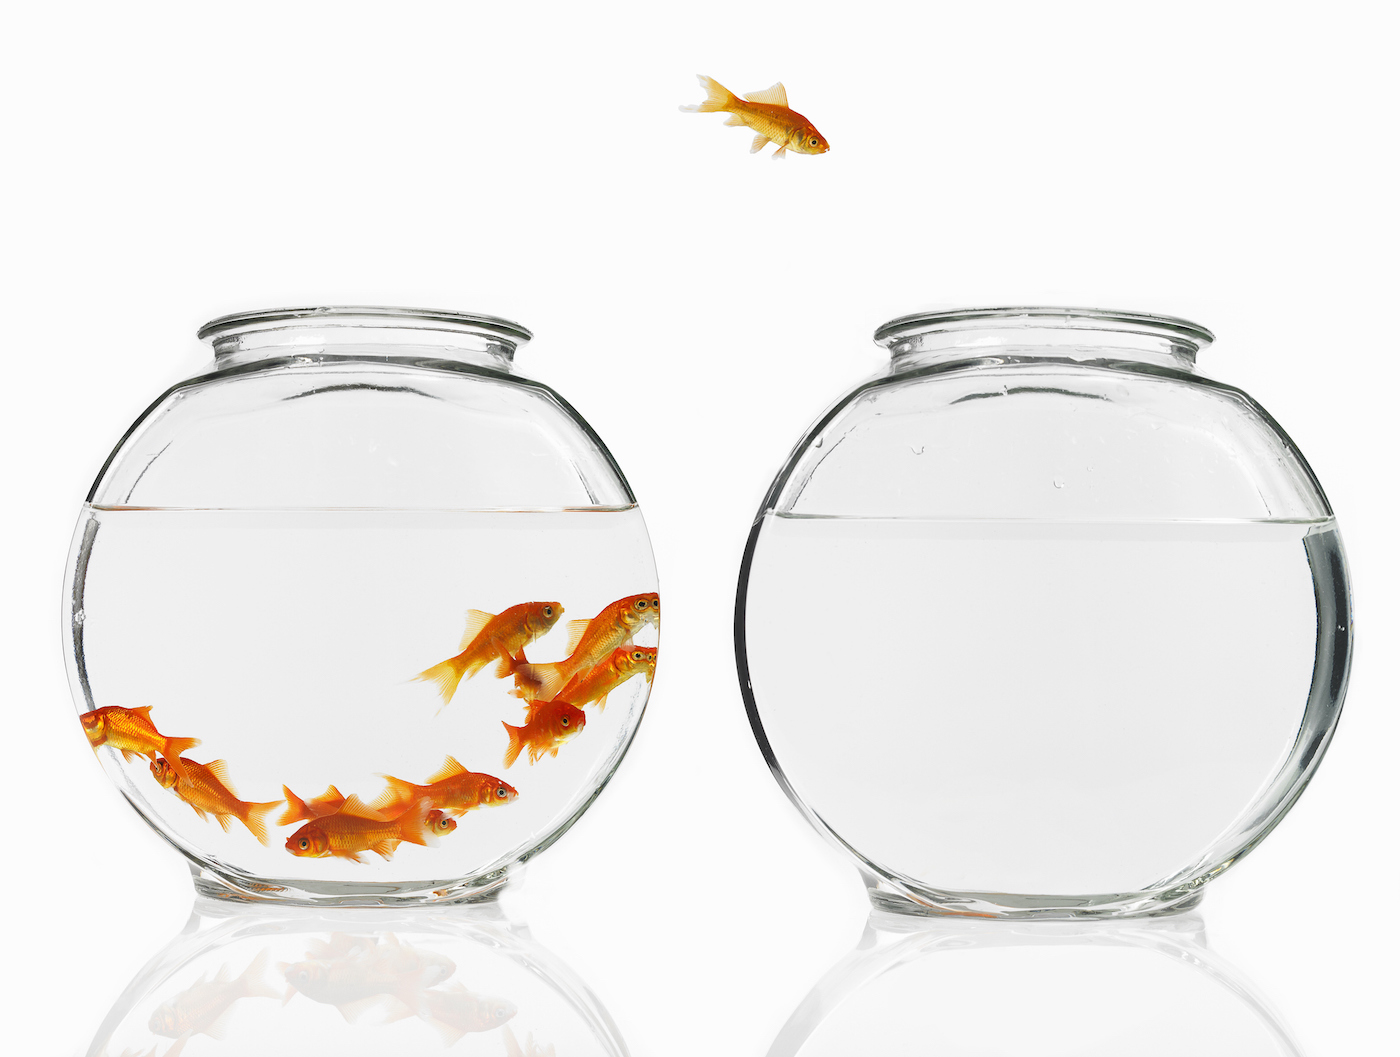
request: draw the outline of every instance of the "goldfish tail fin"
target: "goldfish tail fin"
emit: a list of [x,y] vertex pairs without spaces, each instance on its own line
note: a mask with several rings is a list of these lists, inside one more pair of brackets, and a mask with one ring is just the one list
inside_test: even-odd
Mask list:
[[183,762],[180,758],[183,752],[187,751],[199,745],[201,740],[195,738],[166,738],[162,754],[180,779],[184,781],[188,781],[188,775]]
[[512,766],[519,756],[524,747],[523,732],[525,728],[512,726],[502,721],[509,737],[509,744],[504,757],[504,766],[508,768]]
[[392,818],[396,809],[406,806],[418,793],[419,787],[404,780],[387,775],[380,775],[386,782],[386,788],[369,806],[374,810]]
[[243,807],[242,821],[257,840],[264,845],[268,844],[267,822],[270,815],[275,809],[283,805],[285,801],[275,801],[271,802],[244,802]]
[[557,663],[525,664],[516,669],[516,676],[522,687],[531,691],[528,700],[548,701],[555,698],[564,688],[567,683],[568,678],[561,669],[561,664]]
[[455,656],[418,674],[414,680],[435,683],[445,705],[450,702],[467,668]]
[[316,817],[304,801],[293,793],[288,786],[283,785],[282,790],[286,809],[278,819],[278,825],[287,826],[304,819],[308,820]]
[[724,110],[735,103],[737,99],[735,95],[723,86],[713,79],[704,75],[697,75],[698,82],[707,90],[707,99],[701,103],[692,105],[684,105],[679,108],[685,112],[715,112]]
[[[399,835],[402,840],[425,846],[434,846],[439,842],[428,821],[428,817],[433,808],[432,801],[430,797],[422,797],[407,810],[397,821]],[[374,850],[384,854],[377,846]]]

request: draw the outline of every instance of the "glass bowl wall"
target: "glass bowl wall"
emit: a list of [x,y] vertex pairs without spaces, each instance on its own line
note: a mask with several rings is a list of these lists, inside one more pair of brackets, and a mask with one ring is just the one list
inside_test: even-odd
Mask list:
[[894,320],[876,335],[893,353],[889,370],[841,397],[802,440],[773,484],[749,538],[735,611],[738,666],[753,728],[776,776],[810,822],[858,862],[876,903],[896,910],[1032,916],[1151,913],[1194,904],[1204,883],[1243,857],[1286,813],[1321,759],[1339,714],[1348,672],[1350,609],[1343,551],[1330,506],[1301,454],[1267,413],[1244,392],[1199,375],[1194,360],[1211,335],[1187,321],[1131,313],[1035,308],[940,312]]
[[[629,745],[646,702],[659,622],[655,569],[644,523],[627,483],[601,440],[558,393],[512,372],[512,357],[529,332],[504,320],[458,313],[368,308],[260,312],[217,320],[200,333],[215,346],[215,364],[162,395],[121,440],[94,485],[78,525],[69,569],[67,651],[75,700],[101,764],[140,815],[193,862],[197,885],[216,893],[289,900],[384,902],[482,897],[505,883],[511,869],[558,838],[602,790]],[[560,673],[585,672],[628,644],[644,659],[604,700],[558,686]],[[592,619],[594,657],[574,653],[567,625]],[[617,602],[634,597],[646,609],[617,635]]]

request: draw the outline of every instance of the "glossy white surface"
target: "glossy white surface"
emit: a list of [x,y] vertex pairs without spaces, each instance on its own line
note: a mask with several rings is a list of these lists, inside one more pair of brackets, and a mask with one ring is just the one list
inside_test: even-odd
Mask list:
[[[1209,892],[1201,910],[1212,950],[1264,995],[1308,1057],[1381,1053],[1394,1042],[1396,747],[1400,577],[1396,562],[1393,405],[1397,384],[1389,7],[1356,2],[1315,10],[1189,2],[1163,9],[1104,3],[796,8],[758,2],[743,21],[693,5],[418,6],[244,3],[236,16],[177,3],[34,5],[12,18],[2,79],[15,116],[7,131],[3,392],[5,761],[0,788],[9,824],[2,875],[6,1050],[82,1054],[127,982],[185,923],[193,895],[181,858],[139,822],[89,756],[67,693],[60,654],[60,580],[78,506],[112,444],[157,391],[201,362],[194,328],[224,311],[313,302],[441,305],[516,317],[537,333],[518,366],[567,394],[613,449],[646,512],[667,607],[665,644],[646,721],[619,775],[582,823],[534,865],[520,901],[533,936],[594,990],[635,1057],[763,1057],[814,985],[858,944],[868,910],[857,874],[805,826],[764,768],[739,701],[730,642],[734,585],[745,535],[768,480],[824,403],[882,362],[869,333],[887,318],[938,303],[1089,303],[1180,313],[1217,331],[1202,371],[1246,388],[1277,416],[1311,461],[1337,512],[1354,574],[1359,649],[1339,734],[1315,781],[1279,829]],[[833,145],[824,157],[751,158],[746,133],[674,108],[696,99],[696,71],[744,91],[779,80]],[[185,1057],[237,1052],[197,1037]]]

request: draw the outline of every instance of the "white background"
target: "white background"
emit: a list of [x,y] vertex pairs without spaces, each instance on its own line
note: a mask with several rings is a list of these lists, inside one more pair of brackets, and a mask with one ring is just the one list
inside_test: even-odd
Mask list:
[[[532,869],[522,905],[535,935],[592,986],[639,1057],[763,1053],[805,992],[856,943],[866,909],[857,873],[804,826],[767,772],[748,730],[732,666],[732,592],[748,524],[787,450],[824,405],[882,362],[868,335],[885,318],[938,304],[1083,303],[1186,315],[1217,331],[1202,370],[1251,391],[1287,428],[1324,483],[1344,529],[1355,587],[1358,652],[1341,731],[1314,784],[1272,838],[1210,891],[1203,908],[1213,949],[1255,982],[1313,1057],[1381,1052],[1394,1044],[1396,663],[1397,605],[1394,395],[1397,382],[1394,21],[1386,3],[544,4],[244,3],[31,4],[3,30],[4,200],[4,708],[3,1027],[13,1053],[79,1053],[129,977],[183,925],[192,896],[184,864],[130,813],[90,757],[67,695],[60,643],[60,584],[77,507],[111,447],[149,399],[208,359],[192,333],[205,319],[240,309],[323,303],[425,305],[507,315],[538,334],[516,363],[569,397],[611,446],[649,517],[667,609],[665,649],[646,723],[619,775],[592,812]],[[748,155],[750,133],[676,107],[701,99],[697,71],[744,93],[779,81],[833,145],[826,157]]]

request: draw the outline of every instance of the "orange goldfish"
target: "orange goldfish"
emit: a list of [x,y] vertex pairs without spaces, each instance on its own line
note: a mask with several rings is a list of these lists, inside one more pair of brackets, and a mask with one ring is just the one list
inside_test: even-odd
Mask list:
[[577,735],[587,723],[583,712],[573,705],[562,701],[537,701],[531,703],[525,726],[516,727],[503,722],[509,737],[509,745],[504,758],[504,765],[508,768],[513,765],[523,749],[529,748],[530,764],[534,764],[546,753],[556,757],[560,746]]
[[229,782],[226,763],[222,759],[203,764],[181,756],[179,762],[187,774],[183,778],[175,772],[173,764],[163,759],[150,763],[151,772],[161,786],[172,791],[189,805],[201,819],[207,820],[209,814],[213,814],[225,832],[229,830],[229,818],[237,818],[265,846],[268,841],[265,816],[284,802],[280,801],[261,803],[245,802],[238,799]]
[[427,820],[432,808],[431,800],[424,798],[395,818],[388,818],[365,805],[357,796],[352,795],[336,813],[325,815],[305,824],[288,838],[285,845],[287,851],[300,857],[320,857],[333,856],[363,863],[359,853],[372,851],[388,861],[402,841],[428,846],[436,845],[437,839]]
[[455,831],[458,826],[457,820],[438,809],[434,809],[427,815],[427,825],[430,831],[436,835],[441,836]]
[[474,675],[494,659],[499,661],[496,673],[501,679],[509,676],[524,659],[522,649],[551,630],[564,609],[558,602],[532,602],[511,606],[497,616],[474,609],[468,612],[466,629],[459,646],[459,654],[420,673],[415,680],[436,682],[445,704],[451,701],[462,678]]
[[[420,1011],[425,988],[451,976],[456,967],[451,960],[437,954],[425,954],[387,934],[382,945],[372,937],[362,939],[336,934],[330,943],[314,941],[307,960],[282,967],[289,987],[284,1003],[299,992],[314,1001],[336,1007],[347,1022],[353,1022],[371,1008],[389,1006],[392,1020]],[[309,957],[316,953],[335,954],[331,957]]]
[[516,667],[517,687],[535,700],[550,700],[555,699],[574,676],[605,661],[616,648],[631,644],[633,636],[649,623],[659,628],[660,610],[659,595],[654,592],[625,597],[608,605],[593,620],[578,620],[569,623],[569,656],[561,662],[538,664],[521,664]]
[[614,650],[611,656],[601,664],[578,674],[559,692],[556,699],[580,706],[596,702],[601,712],[604,708],[609,694],[627,680],[638,674],[644,674],[648,684],[653,680],[658,650],[654,647],[631,646]]
[[728,112],[731,116],[724,124],[752,128],[757,133],[751,147],[751,153],[757,152],[771,141],[777,144],[773,159],[783,158],[788,149],[804,154],[821,154],[829,151],[829,144],[806,117],[788,108],[785,88],[780,82],[765,90],[748,93],[742,100],[711,78],[698,74],[699,83],[707,90],[707,99],[700,104],[683,106],[679,109],[689,112]]
[[212,980],[201,980],[154,1011],[147,1025],[153,1034],[181,1040],[169,1053],[181,1048],[190,1036],[201,1033],[216,1038],[220,1036],[233,1004],[241,999],[251,997],[279,998],[279,995],[261,980],[266,967],[267,953],[266,949],[258,954],[237,979],[228,980],[226,967],[220,969]]
[[452,987],[424,992],[424,1017],[439,1033],[445,1046],[453,1046],[464,1034],[490,1031],[503,1025],[515,1015],[516,1007],[507,1000],[477,995],[469,991],[459,982]]
[[296,796],[285,784],[282,789],[287,807],[278,820],[278,824],[283,826],[290,825],[303,820],[310,820],[339,811],[348,799],[333,785],[329,785],[324,793],[308,802]]
[[370,805],[374,810],[386,813],[405,804],[424,797],[429,798],[438,809],[457,815],[484,806],[495,806],[508,803],[517,797],[517,791],[505,782],[487,774],[470,772],[449,754],[440,769],[428,777],[426,785],[418,785],[387,775],[381,775],[389,785],[384,793]]
[[159,756],[164,756],[181,778],[185,777],[183,765],[179,761],[180,754],[200,744],[199,738],[167,738],[155,728],[149,717],[151,706],[129,709],[116,706],[107,706],[82,714],[80,719],[88,740],[94,751],[106,744],[120,751],[128,763],[137,755],[148,756],[153,763]]

